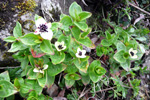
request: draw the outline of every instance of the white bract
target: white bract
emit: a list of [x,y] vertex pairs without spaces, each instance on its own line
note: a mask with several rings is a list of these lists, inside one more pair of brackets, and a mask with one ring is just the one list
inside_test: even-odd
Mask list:
[[35,34],[37,35],[40,34],[42,38],[47,40],[51,40],[53,36],[53,33],[51,29],[50,30],[51,26],[51,23],[47,23],[42,17],[40,18],[38,18],[35,22],[37,28],[34,33]]
[[137,54],[136,56],[137,50],[133,50],[133,49],[132,47],[129,51],[129,53],[130,57],[134,59],[137,58]]
[[33,71],[34,72],[43,73],[44,75],[44,69],[45,71],[48,67],[48,65],[46,64],[42,67],[35,67]]
[[66,49],[66,46],[64,45],[64,41],[60,42],[55,42],[55,46],[58,51],[60,51]]
[[79,47],[77,50],[76,57],[81,58],[85,58],[86,56],[85,57],[86,51],[87,50],[81,50]]

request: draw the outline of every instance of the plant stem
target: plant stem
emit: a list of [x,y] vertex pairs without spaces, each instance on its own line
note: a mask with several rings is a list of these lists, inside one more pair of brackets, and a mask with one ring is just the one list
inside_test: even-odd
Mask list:
[[0,69],[4,69],[15,68],[19,68],[21,66],[16,66],[14,67],[0,67]]

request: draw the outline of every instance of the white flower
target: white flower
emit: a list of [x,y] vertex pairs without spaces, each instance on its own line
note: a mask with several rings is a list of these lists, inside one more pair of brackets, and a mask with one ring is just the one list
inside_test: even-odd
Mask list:
[[60,51],[66,49],[66,46],[64,45],[64,41],[60,42],[55,42],[55,46],[58,51]]
[[86,51],[87,50],[81,50],[79,47],[77,50],[76,57],[81,58],[85,58],[86,56],[85,57]]
[[38,72],[39,74],[39,72],[44,74],[44,69],[45,71],[48,67],[48,65],[46,64],[42,67],[35,67],[33,71],[34,72]]
[[129,53],[130,57],[134,59],[137,58],[137,54],[136,56],[137,50],[133,50],[133,49],[132,47],[129,51]]
[[40,18],[36,20],[35,23],[37,28],[34,33],[34,34],[38,35],[39,33],[43,39],[51,40],[53,36],[53,33],[51,29],[50,30],[51,26],[51,23],[46,23],[46,21],[42,18]]

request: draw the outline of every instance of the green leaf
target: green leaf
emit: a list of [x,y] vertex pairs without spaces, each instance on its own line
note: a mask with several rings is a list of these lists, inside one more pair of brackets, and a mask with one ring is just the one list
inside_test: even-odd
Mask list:
[[128,71],[132,70],[130,68],[131,65],[130,60],[126,60],[126,62],[124,63],[120,63],[121,66],[124,70]]
[[54,53],[54,55],[50,55],[50,57],[52,61],[53,64],[59,64],[64,61],[65,57],[65,53],[63,52],[59,52],[56,50],[54,50],[55,55]]
[[65,80],[65,84],[68,89],[72,87],[75,82],[75,80]]
[[28,55],[28,60],[29,58],[30,64],[34,67],[35,66],[34,61],[35,60],[32,55]]
[[4,100],[5,99],[0,97],[0,100]]
[[12,42],[11,48],[7,51],[10,52],[15,52],[19,50],[23,50],[27,48],[27,46],[20,42],[14,42],[13,44]]
[[22,36],[22,28],[20,23],[18,22],[16,22],[16,25],[13,31],[14,38],[15,36],[17,38]]
[[19,82],[18,78],[15,78],[14,82],[14,86],[18,88],[16,89],[20,89],[20,85],[21,86]]
[[34,96],[34,97],[38,97],[38,96],[36,92],[37,91],[32,91],[29,93],[29,97]]
[[[15,100],[15,95],[11,95],[11,96],[5,98],[5,100]],[[0,100],[1,100],[1,99],[0,98]]]
[[40,78],[37,79],[40,86],[44,88],[46,84],[47,79],[47,75],[48,74],[44,73],[44,77]]
[[79,14],[80,21],[84,20],[90,17],[91,17],[92,14],[89,12],[84,11]]
[[31,90],[35,90],[38,94],[42,94],[41,93],[43,89],[41,86],[39,86],[38,82],[35,80],[30,80],[26,79],[24,84],[21,85],[20,92],[23,93],[27,93],[31,91]]
[[10,79],[8,71],[6,71],[0,74],[0,80],[3,80],[10,81]]
[[108,47],[112,45],[112,43],[110,43],[107,39],[104,39],[101,41],[101,45],[106,46]]
[[37,96],[38,98],[38,96],[36,92],[37,91],[31,91],[29,94],[29,95],[27,99],[28,100],[38,100]]
[[87,31],[88,27],[89,26],[85,23],[87,22],[81,21],[82,22],[77,22],[75,21],[74,23],[77,27],[83,31]]
[[27,65],[24,70],[26,75],[30,72],[29,71],[32,67],[28,65]]
[[[106,70],[105,69],[101,67],[101,65],[100,61],[96,60],[94,60],[90,65],[88,69],[88,71],[90,78],[95,84],[97,82],[102,78],[100,77],[106,73]],[[103,72],[99,74],[96,73],[96,71],[101,71],[101,70],[97,70],[97,68],[101,68],[102,70]]]
[[92,28],[88,28],[87,31],[82,33],[81,36],[83,38],[84,38],[91,32]]
[[130,39],[130,38],[129,34],[125,31],[123,30],[121,34],[119,35],[124,38],[124,42],[128,42]]
[[135,79],[131,81],[130,82],[133,88],[134,93],[134,97],[138,95],[139,93],[140,87],[139,87],[141,80]]
[[117,46],[117,51],[123,50],[126,51],[126,46],[120,41],[119,41],[116,46]]
[[75,26],[75,27],[72,28],[71,31],[76,40],[78,40],[80,37],[81,33],[79,28]]
[[113,58],[118,62],[121,63],[125,63],[126,61],[127,60],[123,57],[125,52],[124,50],[121,50],[116,53],[115,54]]
[[96,53],[98,56],[102,56],[104,53],[106,56],[107,52],[108,54],[109,52],[108,48],[107,48],[103,46],[97,46],[96,49]]
[[21,41],[26,45],[34,45],[39,44],[35,42],[37,41],[39,41],[41,40],[37,37],[39,36],[32,33],[28,33],[30,34],[27,34],[20,38]]
[[33,68],[33,67],[29,69],[31,70],[28,70],[27,76],[28,74],[28,79],[37,79],[37,73],[32,71],[35,69]]
[[79,59],[74,59],[74,61],[73,61],[76,67],[81,71],[85,73],[86,73],[89,65],[88,61],[81,62]]
[[73,64],[68,65],[70,64],[68,64],[66,69],[65,70],[66,73],[74,73],[78,71],[77,67]]
[[[49,96],[47,96],[47,98],[42,94],[38,96],[38,100],[51,100],[51,99],[49,99]],[[52,100],[53,100],[53,99]]]
[[83,76],[82,74],[82,82],[85,86],[86,85],[90,83],[90,79],[89,75]]
[[52,86],[55,80],[55,76],[51,76],[48,74],[48,70],[46,74],[47,76],[46,75],[47,79],[45,86],[49,88]]
[[9,37],[4,38],[4,41],[9,42],[15,42],[16,40],[16,38],[12,36],[7,36]]
[[70,27],[73,23],[72,24],[72,19],[68,16],[64,16],[60,21],[61,24],[62,22],[62,26],[60,28],[66,31],[69,31],[69,25]]
[[137,37],[134,39],[136,39],[142,42],[147,40],[146,39],[145,37]]
[[110,31],[105,31],[106,37],[109,41],[111,38],[112,38],[110,33],[108,32]]
[[52,55],[54,54],[54,51],[51,44],[49,40],[43,40],[43,41],[40,46],[41,50],[45,53]]
[[61,64],[53,65],[50,61],[48,64],[49,66],[47,70],[48,75],[51,76],[55,76],[64,70],[65,70],[66,67]]
[[28,58],[26,56],[21,62],[21,68],[24,70],[28,64],[29,62]]
[[79,16],[78,15],[82,12],[82,8],[75,2],[74,2],[70,5],[69,9],[69,13],[73,19],[78,19]]
[[49,29],[54,30],[56,30],[60,27],[61,23],[57,22],[53,22],[51,28]]
[[71,40],[69,48],[69,52],[72,57],[76,57],[75,54],[77,52],[77,48],[81,45],[73,38],[71,38]]
[[7,97],[14,94],[18,92],[16,88],[15,88],[13,84],[5,80],[0,80],[0,97]]
[[139,44],[139,48],[142,53],[144,54],[145,53],[145,49],[143,44]]
[[123,27],[115,27],[114,31],[115,31],[116,34],[121,34],[123,32],[121,31],[125,31],[121,28]]
[[96,48],[95,47],[94,43],[91,41],[89,37],[84,37],[86,38],[81,38],[78,40],[77,41],[86,46],[92,49]]
[[75,73],[69,73],[67,74],[63,77],[67,80],[80,80],[81,79],[80,75],[79,75]]

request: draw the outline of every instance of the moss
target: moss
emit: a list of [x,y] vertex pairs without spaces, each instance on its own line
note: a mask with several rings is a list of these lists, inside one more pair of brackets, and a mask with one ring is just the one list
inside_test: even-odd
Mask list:
[[3,29],[1,28],[5,27],[5,22],[1,17],[0,20],[0,29]]
[[[22,23],[24,24],[22,24],[24,29],[28,30],[29,31],[34,31],[33,27],[35,23],[34,21],[30,20],[26,20],[26,21]],[[29,28],[26,28],[25,26],[26,24],[30,24]]]
[[31,11],[32,12],[33,12],[36,6],[37,6],[35,0],[26,0],[23,2],[19,2],[17,6],[14,7],[20,11],[18,15],[19,16],[26,14],[26,13]]
[[0,3],[0,11],[6,11],[7,5],[8,7],[8,2],[2,2],[4,3]]

